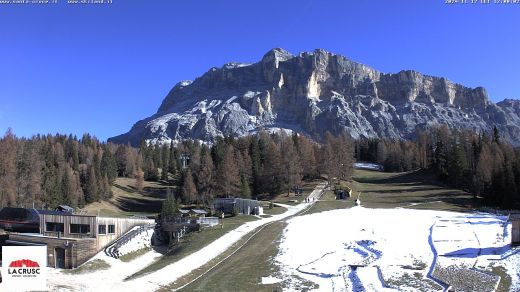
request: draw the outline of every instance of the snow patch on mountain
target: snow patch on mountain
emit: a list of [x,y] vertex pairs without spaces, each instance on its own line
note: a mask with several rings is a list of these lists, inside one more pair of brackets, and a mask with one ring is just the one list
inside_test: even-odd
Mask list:
[[453,129],[466,129],[478,132],[491,132],[494,126],[498,128],[502,138],[520,146],[520,101],[510,99],[494,104],[489,99],[486,91],[483,87],[470,88],[452,82],[442,77],[427,76],[415,71],[403,71],[393,74],[386,74],[338,55],[320,49],[295,56],[282,49],[273,49],[265,54],[259,62],[251,64],[239,63],[229,63],[220,68],[213,68],[193,81],[183,81],[175,85],[163,101],[156,114],[135,124],[129,132],[109,139],[111,142],[138,145],[143,139],[149,142],[191,139],[213,142],[219,137],[248,135],[264,128],[284,128],[320,139],[327,131],[336,134],[345,131],[355,138],[367,138],[384,137],[400,139],[414,138],[418,131],[445,124]]

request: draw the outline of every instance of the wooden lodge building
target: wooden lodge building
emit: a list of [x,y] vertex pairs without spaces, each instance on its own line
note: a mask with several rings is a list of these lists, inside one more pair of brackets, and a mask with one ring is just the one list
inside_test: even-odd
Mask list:
[[62,211],[42,210],[18,208],[5,208],[0,211],[0,229],[7,231],[9,237],[4,244],[11,245],[47,245],[48,266],[56,268],[76,268],[135,226],[154,224],[155,220],[139,218],[122,218],[102,217],[90,215],[81,215]]

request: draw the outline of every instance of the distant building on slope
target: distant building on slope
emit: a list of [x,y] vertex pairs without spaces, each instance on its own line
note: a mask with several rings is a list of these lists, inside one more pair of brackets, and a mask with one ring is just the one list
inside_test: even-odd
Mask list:
[[234,214],[257,215],[260,211],[260,206],[257,200],[237,198],[215,198],[213,202],[213,206],[215,210],[220,211],[225,214]]
[[207,211],[200,209],[178,209],[179,213],[180,213],[181,217],[204,217],[207,215]]

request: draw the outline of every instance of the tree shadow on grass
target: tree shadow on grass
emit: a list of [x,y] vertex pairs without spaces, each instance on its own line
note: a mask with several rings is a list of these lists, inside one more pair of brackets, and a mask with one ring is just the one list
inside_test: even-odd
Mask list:
[[[471,209],[478,208],[484,205],[483,200],[480,198],[476,199],[472,196],[462,191],[454,190],[439,192],[440,189],[432,189],[436,193],[426,194],[414,194],[413,191],[402,191],[400,194],[394,191],[378,192],[366,192],[372,195],[379,193],[383,195],[373,198],[374,199],[383,203],[392,204],[418,204],[417,208],[421,208],[421,204],[437,203],[441,202],[453,207],[444,209],[451,209],[455,211],[460,211],[460,209]],[[413,208],[414,206],[409,206]]]
[[[394,189],[382,189],[368,190],[364,192],[366,193],[410,193],[426,191],[438,191],[443,189],[439,187],[429,187],[425,186],[427,187],[414,187],[410,188]],[[461,190],[460,193],[464,193]]]
[[146,196],[156,198],[166,199],[167,189],[165,188],[149,187],[145,187],[143,190],[143,194]]
[[136,198],[122,196],[116,199],[118,206],[121,210],[128,212],[134,212],[153,213],[157,213],[161,211],[162,201]]
[[118,184],[114,184],[115,187],[125,192],[133,194],[138,194],[142,195],[146,197],[159,198],[163,199],[166,198],[167,188],[161,187],[145,187],[142,192],[137,192],[137,191],[134,187],[128,186],[123,186]]
[[474,248],[465,248],[451,252],[441,255],[442,256],[446,257],[469,258],[475,258],[481,255],[501,255],[510,250],[510,245],[504,245],[506,246],[496,247]]
[[362,183],[381,184],[389,185],[388,184],[408,186],[411,185],[421,185],[428,184],[436,186],[440,186],[444,187],[445,185],[436,179],[432,172],[427,170],[416,170],[403,173],[396,173],[389,177],[356,177],[355,180]]

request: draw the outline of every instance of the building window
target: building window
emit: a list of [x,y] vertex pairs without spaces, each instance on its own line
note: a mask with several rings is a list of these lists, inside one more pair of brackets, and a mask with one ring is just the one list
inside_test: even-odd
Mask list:
[[106,225],[98,225],[98,234],[106,234]]
[[108,225],[108,233],[110,234],[114,234],[115,232],[115,225]]
[[64,223],[48,222],[46,222],[46,231],[49,232],[64,232]]
[[70,233],[83,234],[89,234],[90,232],[90,225],[84,224],[70,224]]

